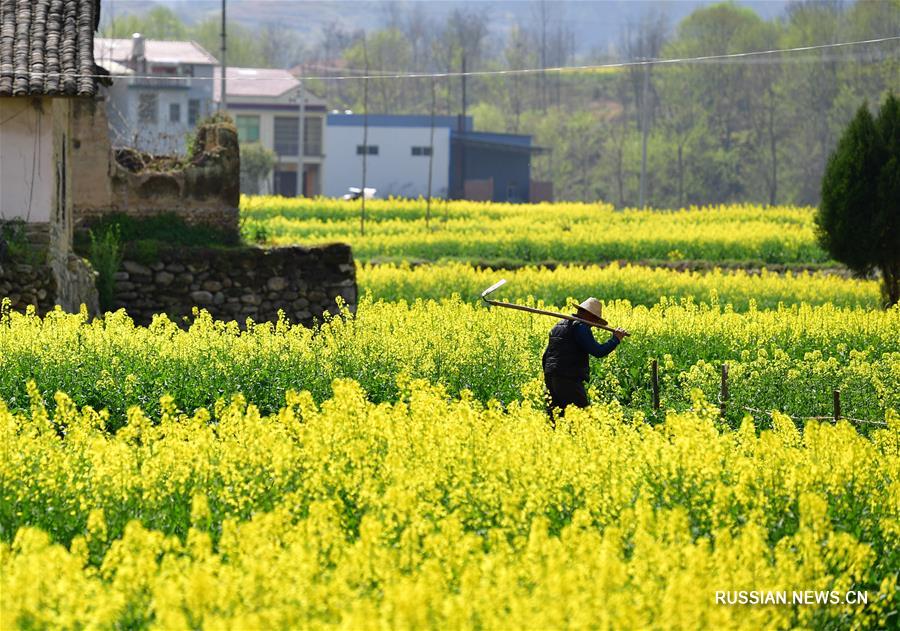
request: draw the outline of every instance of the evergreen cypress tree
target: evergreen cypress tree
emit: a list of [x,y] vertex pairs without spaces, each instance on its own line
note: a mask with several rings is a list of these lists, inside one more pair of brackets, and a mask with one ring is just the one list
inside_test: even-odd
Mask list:
[[816,218],[820,244],[835,259],[844,263],[856,273],[867,274],[878,268],[882,274],[882,289],[886,304],[896,304],[899,298],[900,258],[897,237],[900,232],[898,206],[900,178],[898,171],[900,142],[896,139],[900,125],[900,106],[892,94],[885,103],[877,121],[873,118],[866,105],[861,106],[853,120],[849,123],[827,165],[822,184],[822,199]]
[[881,235],[878,265],[883,274],[883,295],[888,305],[897,304],[900,300],[900,100],[891,92],[882,106],[876,121],[876,125],[885,150],[885,161],[882,166],[878,181],[878,204],[879,214],[877,219],[879,234]]

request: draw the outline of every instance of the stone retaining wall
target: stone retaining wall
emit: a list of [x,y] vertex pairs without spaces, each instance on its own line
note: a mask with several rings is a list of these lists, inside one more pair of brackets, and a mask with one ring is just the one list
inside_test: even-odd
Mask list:
[[54,308],[55,282],[51,268],[46,265],[34,265],[22,263],[5,262],[0,264],[0,298],[10,298],[12,310],[25,311],[28,306],[34,306],[39,314],[43,315]]
[[95,315],[99,312],[95,273],[88,262],[70,251],[68,242],[60,225],[36,222],[3,226],[0,221],[0,230],[9,237],[12,230],[16,244],[2,243],[0,249],[0,299],[9,298],[13,310],[24,311],[30,306],[34,307],[38,315],[44,315],[58,305],[70,313],[77,313],[83,304],[87,306],[88,314]]
[[336,298],[341,297],[354,311],[357,303],[355,268],[350,247],[344,243],[311,248],[293,247],[267,249],[252,247],[221,249],[179,247],[159,252],[158,261],[146,265],[127,255],[116,277],[115,308],[124,308],[137,324],[148,324],[155,313],[166,313],[172,320],[181,321],[184,316],[191,318],[194,306],[208,310],[215,319],[243,322],[250,317],[254,322],[276,321],[280,309],[291,323],[310,325],[326,312],[338,313]]
[[43,316],[59,304],[66,312],[75,313],[79,311],[82,304],[86,305],[89,315],[95,315],[99,312],[95,276],[91,267],[84,259],[70,254],[65,265],[54,261],[50,264],[30,264],[18,262],[0,262],[0,299],[10,298],[12,310],[24,311],[30,306],[34,306],[37,314]]

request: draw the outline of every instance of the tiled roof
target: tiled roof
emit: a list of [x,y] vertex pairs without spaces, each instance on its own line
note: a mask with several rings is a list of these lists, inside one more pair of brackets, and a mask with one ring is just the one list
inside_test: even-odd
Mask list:
[[[232,97],[278,97],[298,87],[301,83],[288,70],[278,69],[227,67],[226,77],[227,81],[227,96]],[[214,85],[214,100],[219,102],[221,89],[220,79],[221,75],[221,69],[217,67],[214,71],[215,80]]]
[[59,95],[76,96],[90,96],[96,94],[95,67],[93,53],[94,32],[99,24],[100,0],[0,0],[0,96]]
[[[218,60],[195,41],[175,41],[146,39],[144,57],[149,63],[172,64],[217,65]],[[122,63],[131,60],[133,51],[133,39],[119,39],[97,38],[94,43],[94,54],[101,66],[105,61],[110,60]]]

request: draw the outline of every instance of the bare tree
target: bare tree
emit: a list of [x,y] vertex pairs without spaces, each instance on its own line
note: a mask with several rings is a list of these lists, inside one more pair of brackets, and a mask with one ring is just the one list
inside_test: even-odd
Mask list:
[[[534,59],[533,51],[533,39],[528,32],[519,25],[515,25],[510,33],[504,55],[507,68],[514,70],[523,69],[531,65]],[[509,105],[509,109],[513,115],[513,123],[510,130],[518,134],[521,121],[521,117],[526,108],[525,77],[520,74],[511,74],[506,82],[507,86],[506,95]]]
[[[665,13],[648,10],[637,24],[632,23],[626,26],[620,45],[623,59],[627,61],[645,60],[659,58],[668,36],[669,30],[669,20]],[[637,65],[628,67],[627,74],[633,97],[636,122],[641,130],[643,124],[640,119],[644,104],[644,84],[649,81],[648,97],[651,100],[648,104],[649,118],[653,119],[653,107],[656,100],[652,80],[652,66]],[[651,74],[651,77],[645,77],[645,71]]]
[[307,56],[307,51],[296,31],[282,24],[267,24],[264,28],[264,36],[261,44],[263,54],[268,65],[275,68],[288,68],[304,60]]

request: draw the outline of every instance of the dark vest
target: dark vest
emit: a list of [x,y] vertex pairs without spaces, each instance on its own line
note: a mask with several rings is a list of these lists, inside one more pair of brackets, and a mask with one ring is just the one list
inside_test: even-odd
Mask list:
[[542,359],[543,369],[546,374],[585,381],[589,381],[589,354],[580,348],[575,338],[575,321],[561,320],[550,331],[548,344]]

